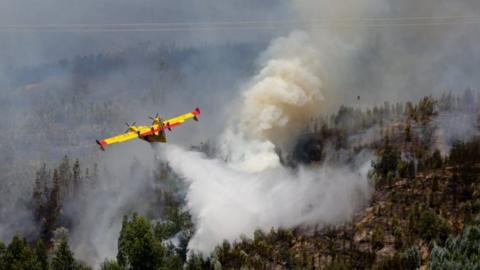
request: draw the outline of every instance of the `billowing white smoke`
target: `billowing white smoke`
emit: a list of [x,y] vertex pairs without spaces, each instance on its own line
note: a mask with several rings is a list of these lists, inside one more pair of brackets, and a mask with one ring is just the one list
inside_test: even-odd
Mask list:
[[448,154],[453,143],[460,141],[468,141],[479,134],[477,126],[477,116],[474,110],[465,110],[467,111],[449,112],[441,112],[434,120],[434,124],[437,128],[435,132],[436,141],[435,142],[435,147],[439,149],[444,155]]
[[233,114],[239,116],[225,130],[220,145],[222,158],[218,159],[208,159],[199,153],[188,151],[173,145],[166,145],[165,156],[174,170],[185,178],[189,185],[187,196],[188,207],[194,218],[196,230],[188,248],[208,254],[214,247],[225,239],[232,241],[242,235],[251,236],[256,229],[268,230],[273,227],[289,228],[302,225],[327,224],[338,224],[349,219],[356,210],[368,199],[370,191],[367,175],[370,163],[368,157],[357,158],[359,163],[351,167],[333,168],[329,167],[315,168],[307,168],[301,167],[295,171],[281,166],[280,160],[275,148],[288,149],[290,144],[309,120],[320,113],[323,100],[320,68],[314,48],[310,45],[308,35],[297,32],[287,37],[275,40],[267,51],[261,57],[262,68],[243,93],[238,112]]
[[237,119],[233,119],[234,124],[230,125],[223,134],[222,152],[232,166],[249,171],[260,171],[269,167],[276,167],[280,165],[278,156],[275,152],[275,146],[286,148],[291,141],[301,130],[312,116],[317,116],[321,111],[321,106],[324,98],[321,91],[323,86],[320,76],[320,67],[317,54],[307,35],[302,32],[294,32],[290,36],[274,40],[271,45],[260,58],[262,67],[259,73],[249,84],[247,88],[243,93],[243,99]]
[[186,151],[176,146],[170,145],[166,147],[166,154],[173,169],[185,177],[190,186],[187,194],[188,208],[193,216],[197,229],[189,244],[189,249],[200,251],[207,255],[214,247],[225,239],[232,241],[242,235],[251,236],[256,229],[267,231],[274,227],[290,228],[301,225],[328,224],[338,224],[348,220],[359,207],[363,206],[370,193],[367,177],[367,173],[370,167],[370,162],[366,162],[355,171],[348,168],[301,168],[295,172],[282,167],[270,169],[255,173],[243,172],[230,167],[222,161],[207,159],[199,153]]

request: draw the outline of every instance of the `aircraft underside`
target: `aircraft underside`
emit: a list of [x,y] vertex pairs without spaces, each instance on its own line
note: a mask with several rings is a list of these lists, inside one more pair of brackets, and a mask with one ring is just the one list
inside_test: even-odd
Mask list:
[[161,135],[151,135],[140,138],[148,142],[155,142],[166,143],[167,140],[166,139],[165,135],[159,134]]

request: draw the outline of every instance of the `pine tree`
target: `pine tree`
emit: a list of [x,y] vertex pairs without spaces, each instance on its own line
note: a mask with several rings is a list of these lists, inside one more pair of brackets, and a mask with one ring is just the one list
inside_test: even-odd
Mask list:
[[110,260],[106,260],[106,261],[102,263],[100,270],[122,270],[125,269],[121,267],[116,261]]
[[210,269],[208,266],[208,262],[206,262],[200,254],[199,254],[194,253],[190,254],[188,261],[187,261],[185,269],[188,270],[195,270]]
[[406,126],[405,127],[405,140],[406,142],[410,142],[412,141],[411,130],[411,123],[408,119]]
[[72,174],[71,170],[70,161],[67,155],[65,155],[60,164],[58,168],[59,184],[60,189],[59,198],[62,199],[66,196],[67,196],[71,195],[72,185]]
[[431,254],[430,269],[436,270],[449,269],[480,269],[480,228],[476,226],[473,227],[467,227],[461,235],[457,236],[450,236],[446,242],[445,247],[440,247],[435,244]]
[[6,247],[4,243],[0,241],[0,270],[4,270],[5,268],[4,258],[6,250]]
[[41,239],[37,241],[35,248],[35,253],[37,261],[37,268],[40,270],[48,270],[49,268],[47,249],[45,243]]
[[399,161],[400,161],[400,151],[390,144],[388,135],[385,135],[383,148],[378,152],[379,156],[376,161],[372,164],[375,170],[375,173],[385,179],[389,174],[393,174],[392,176],[396,173]]
[[66,240],[64,239],[61,243],[52,260],[52,270],[77,270],[78,268],[77,264],[75,260]]
[[42,237],[46,242],[50,242],[51,238],[52,238],[56,223],[60,213],[61,204],[60,203],[60,177],[58,171],[54,169],[53,180],[53,186],[48,200],[47,205],[45,216],[43,222]]
[[47,184],[49,178],[49,174],[47,170],[46,164],[43,165],[36,173],[34,188],[32,194],[32,200],[34,204],[33,206],[34,210],[34,215],[37,220],[40,221],[45,211],[46,205],[46,201],[48,189]]
[[2,262],[3,266],[3,269],[7,270],[8,269],[36,269],[36,262],[34,254],[26,242],[26,240],[22,238],[18,235],[13,237],[11,242],[5,251]]
[[74,198],[78,198],[79,195],[81,191],[82,178],[81,173],[80,163],[78,159],[76,159],[74,164],[72,168],[72,172],[73,188],[73,194],[72,194]]
[[440,152],[437,148],[433,153],[430,160],[430,168],[433,169],[438,169],[442,168],[443,164],[443,160]]
[[160,239],[155,236],[153,225],[144,217],[133,214],[131,221],[126,217],[124,217],[119,239],[118,242],[118,248],[117,261],[120,266],[127,269],[179,269],[183,263],[181,259],[176,253],[175,248],[167,248],[164,244],[164,239]]
[[122,229],[121,229],[118,241],[118,249],[117,258],[118,264],[124,268],[128,265],[128,256],[127,252],[128,244],[126,240],[126,236],[127,232],[126,232],[129,221],[127,216],[126,214],[123,218],[122,223]]

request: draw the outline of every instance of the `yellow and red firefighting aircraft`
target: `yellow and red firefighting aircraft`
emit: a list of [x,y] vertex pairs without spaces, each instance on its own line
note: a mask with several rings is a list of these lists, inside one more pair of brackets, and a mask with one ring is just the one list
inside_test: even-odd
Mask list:
[[119,143],[134,139],[139,138],[146,141],[151,143],[158,142],[165,143],[166,141],[165,129],[171,130],[173,128],[181,124],[188,119],[192,118],[196,121],[198,121],[198,117],[201,113],[199,108],[195,108],[192,112],[186,113],[176,117],[166,120],[162,120],[158,115],[158,114],[154,117],[148,117],[153,120],[152,125],[148,126],[135,126],[135,122],[131,125],[127,124],[128,128],[126,132],[122,134],[102,140],[95,140],[102,150],[105,150],[105,147],[112,144]]

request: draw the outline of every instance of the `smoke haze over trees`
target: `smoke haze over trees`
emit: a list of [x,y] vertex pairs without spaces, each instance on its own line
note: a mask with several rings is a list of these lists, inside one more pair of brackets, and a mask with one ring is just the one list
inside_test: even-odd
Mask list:
[[[359,254],[371,259],[362,266],[406,264],[418,266],[420,256],[425,263],[425,243],[434,240],[439,246],[426,252],[432,252],[432,260],[454,262],[457,247],[450,233],[460,233],[465,225],[475,225],[478,208],[477,190],[479,81],[478,25],[480,6],[476,1],[347,1],[340,4],[333,1],[211,1],[207,3],[185,0],[170,3],[158,1],[82,1],[75,4],[57,0],[22,2],[8,0],[0,2],[0,228],[0,258],[0,264],[44,269],[45,263],[61,269],[62,265],[118,267],[179,267],[191,256],[190,266],[209,267],[216,265],[262,267],[262,260],[250,261],[241,256],[253,245],[251,256],[308,268],[311,248],[294,246],[290,243],[310,244],[299,240],[313,228],[314,239],[328,240],[329,251],[324,262],[348,265]],[[169,134],[170,145],[153,148],[140,140],[99,152],[94,140],[125,131],[124,122],[148,123],[147,116],[157,113],[168,118],[198,106],[203,109],[200,123],[185,125]],[[364,209],[376,223],[364,222],[368,237],[358,242],[348,227]],[[407,200],[408,188],[425,192],[424,204],[385,208],[392,202]],[[418,229],[383,231],[381,226],[401,227],[409,222],[397,216],[408,212]],[[193,29],[155,30],[149,23],[185,23]],[[353,243],[341,245],[351,257],[336,257],[333,246],[338,239]],[[136,234],[149,256],[137,262]],[[399,253],[383,263],[381,250],[393,246]],[[404,243],[389,244],[390,234],[397,238],[412,237]],[[275,254],[274,249],[290,249],[286,254]],[[235,27],[217,25],[240,21]],[[440,224],[438,228],[428,227],[429,221]],[[447,204],[435,199],[435,194],[443,197]],[[203,258],[186,250],[205,253]],[[441,171],[448,177],[439,182]],[[343,225],[344,232],[331,227]],[[215,27],[200,28],[211,22]],[[114,28],[123,31],[99,31]],[[262,245],[275,248],[262,250]]]

